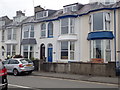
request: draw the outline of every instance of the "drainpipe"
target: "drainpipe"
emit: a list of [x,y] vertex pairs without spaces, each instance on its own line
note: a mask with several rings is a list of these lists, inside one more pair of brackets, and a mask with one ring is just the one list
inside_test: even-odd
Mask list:
[[[115,57],[114,55],[115,60],[115,64],[117,62],[116,57],[117,53],[116,52],[116,9],[114,9],[114,37],[115,35],[114,42],[114,49]],[[115,67],[116,69],[116,64]]]
[[22,44],[21,46],[22,36],[22,24],[21,26],[21,31],[20,42],[20,56],[21,54],[21,48]]

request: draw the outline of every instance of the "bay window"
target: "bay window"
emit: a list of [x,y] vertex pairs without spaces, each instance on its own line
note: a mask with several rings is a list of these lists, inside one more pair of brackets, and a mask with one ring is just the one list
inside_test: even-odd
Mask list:
[[90,16],[89,22],[90,24],[90,28],[92,31],[96,31],[105,30],[110,31],[110,30],[111,16],[109,12],[101,12],[97,13],[94,13],[94,14]]
[[34,46],[32,45],[23,45],[23,54],[24,58],[29,58],[30,59],[34,57]]
[[25,25],[23,28],[24,34],[23,32],[23,36],[24,40],[26,38],[34,38],[34,25],[32,24],[30,25]]
[[104,61],[105,62],[111,61],[111,51],[110,40],[95,40],[91,41],[91,60],[94,59],[99,59]]
[[7,32],[7,39],[10,40],[16,40],[16,29],[9,28]]
[[70,60],[74,60],[74,56],[75,46],[75,42],[73,41],[62,41],[61,44],[61,59]]
[[61,34],[74,34],[74,24],[75,26],[74,22],[75,24],[74,18],[64,18],[66,19],[61,19]]
[[14,45],[8,44],[7,47],[7,56],[10,55],[10,56],[14,56],[16,53],[16,45]]

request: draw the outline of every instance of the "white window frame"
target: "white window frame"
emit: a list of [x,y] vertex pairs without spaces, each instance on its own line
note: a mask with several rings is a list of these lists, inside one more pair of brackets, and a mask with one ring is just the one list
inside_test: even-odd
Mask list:
[[[71,53],[74,53],[74,57],[73,57],[75,61],[75,41],[65,41],[68,42],[68,59],[62,59],[61,56],[61,50],[63,49],[60,49],[60,59],[63,60],[71,60]],[[74,43],[74,50],[70,50],[70,46],[71,42]],[[61,44],[62,40],[60,43],[60,48],[61,46]]]
[[[73,11],[77,11],[77,5],[72,5],[68,6],[64,7],[64,8],[63,12],[66,13],[71,11],[75,12]],[[76,7],[76,10],[73,8]],[[71,8],[69,11],[68,8]]]
[[[32,30],[31,31],[31,27],[35,25],[34,24],[30,24],[28,25],[24,25],[23,28],[23,39],[33,38],[35,37],[31,37],[31,32],[35,33],[34,32],[36,31]],[[24,36],[25,32],[28,32],[28,37],[26,37]],[[27,29],[26,30],[26,28],[27,28]],[[34,35],[33,34],[33,36],[34,36]]]
[[[22,51],[23,49],[23,54],[24,56],[24,52],[28,53],[28,57],[27,55],[28,59],[30,59],[30,54],[32,51],[33,53],[33,57],[31,57],[32,58],[34,58],[34,45],[26,45],[21,46],[23,47]],[[24,49],[24,46],[27,46],[28,47],[26,52]],[[33,51],[30,50],[30,47],[32,46],[33,47]]]
[[[15,51],[14,51],[16,55],[16,48],[17,48],[15,44],[7,44],[7,50],[8,50],[8,45],[10,45],[10,56],[13,56],[13,46],[15,46]],[[5,52],[9,53],[8,52],[8,51]]]
[[5,41],[5,30],[2,30],[2,41]]
[[[47,23],[43,23],[39,26],[41,26],[40,30],[41,34],[40,33],[40,38],[46,38],[47,34],[46,35],[47,31]],[[42,30],[42,25],[45,24],[45,29]],[[45,32],[45,36],[42,35],[42,32]]]
[[[43,18],[48,17],[48,11],[42,11],[37,13],[36,14],[36,19],[40,19]],[[39,15],[41,12],[42,16],[40,17]],[[45,15],[45,13],[46,13],[46,14]]]
[[[68,34],[75,34],[75,18],[68,18],[67,17],[68,21],[68,25],[65,26],[62,26],[62,18],[60,21],[61,25],[60,23],[60,34],[62,35],[66,35],[64,34],[62,34],[62,27],[67,27],[68,26],[68,33],[65,33]],[[73,25],[71,25],[71,19],[72,19],[73,23]],[[71,33],[71,28],[73,28],[72,32]],[[66,19],[67,18],[65,18],[65,19]]]
[[[111,26],[110,28],[111,24],[111,12],[97,12],[99,13],[103,13],[103,30],[93,30],[93,15],[96,13],[91,14],[89,17],[90,31],[93,32],[99,31],[111,31]],[[109,22],[109,26],[107,27],[110,29],[107,30],[106,27],[106,23]],[[109,13],[109,18],[108,16]],[[106,19],[107,19],[107,20],[106,21]]]
[[[107,50],[111,51],[109,52],[112,53],[111,50],[111,40],[109,40],[110,44],[110,49],[106,49],[106,46],[107,40],[101,40],[101,44],[102,46],[101,47],[103,50],[104,51],[103,56],[104,62],[107,63],[108,61],[106,59],[106,50]],[[93,40],[91,41],[90,42],[90,54],[91,52],[90,57],[90,61],[93,57],[93,54],[94,50],[93,52],[94,43],[93,45],[94,40]],[[110,60],[112,56],[113,55],[111,55]]]
[[[7,40],[16,40],[16,38],[17,32],[15,28],[8,28],[7,31]],[[8,33],[9,30],[11,30],[11,33]],[[9,38],[10,35],[11,38]]]

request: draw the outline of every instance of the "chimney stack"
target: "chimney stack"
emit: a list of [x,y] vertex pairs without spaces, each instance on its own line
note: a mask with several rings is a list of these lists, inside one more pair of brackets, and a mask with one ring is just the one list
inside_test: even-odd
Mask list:
[[35,7],[34,8],[34,13],[36,13],[44,10],[45,9],[40,6],[40,5]]
[[24,15],[26,14],[21,11],[16,11],[16,16],[26,16]]

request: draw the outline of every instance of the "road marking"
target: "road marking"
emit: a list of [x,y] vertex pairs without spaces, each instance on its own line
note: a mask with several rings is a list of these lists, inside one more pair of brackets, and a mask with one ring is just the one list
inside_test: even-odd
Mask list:
[[27,89],[32,87],[21,86],[19,85],[8,84],[8,86],[16,87],[21,88],[27,88]]
[[88,81],[76,80],[63,79],[53,77],[49,77],[45,76],[47,77],[42,76],[41,78],[56,79],[59,80],[64,80],[77,82],[89,83],[96,84],[106,85],[111,86],[119,86],[117,84],[105,83],[98,82],[94,81]]

